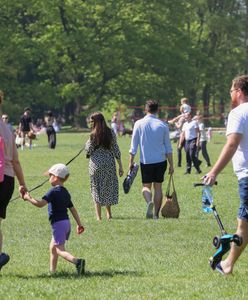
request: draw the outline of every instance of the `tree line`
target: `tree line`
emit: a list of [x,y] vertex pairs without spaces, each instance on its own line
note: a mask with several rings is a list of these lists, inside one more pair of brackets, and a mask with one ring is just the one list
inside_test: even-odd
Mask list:
[[14,0],[0,0],[0,47],[0,87],[5,93],[5,111],[11,115],[13,120],[17,121],[25,106],[31,106],[35,116],[42,116],[46,110],[52,109],[55,113],[62,114],[68,123],[81,127],[86,116],[93,110],[100,110],[111,113],[119,107],[140,106],[148,98],[158,99],[162,105],[171,106],[178,105],[180,97],[187,96],[191,105],[203,107],[205,116],[224,113],[229,110],[230,97],[229,92],[231,80],[234,76],[248,72],[248,0],[105,0]]

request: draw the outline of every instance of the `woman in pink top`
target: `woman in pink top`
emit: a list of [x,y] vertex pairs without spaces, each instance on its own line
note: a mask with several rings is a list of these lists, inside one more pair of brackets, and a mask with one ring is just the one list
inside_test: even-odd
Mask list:
[[[18,154],[15,143],[15,139],[13,134],[3,121],[0,118],[0,142],[2,146],[3,152],[1,151],[0,162],[3,166],[0,170],[0,188],[0,270],[9,260],[9,255],[2,252],[2,245],[3,237],[1,229],[1,224],[2,220],[6,218],[6,213],[7,207],[12,196],[14,189],[14,176],[16,176],[19,182],[19,191],[22,195],[27,190],[25,184],[23,172],[18,158]],[[0,91],[0,114],[3,101],[3,97],[4,95],[2,91]]]

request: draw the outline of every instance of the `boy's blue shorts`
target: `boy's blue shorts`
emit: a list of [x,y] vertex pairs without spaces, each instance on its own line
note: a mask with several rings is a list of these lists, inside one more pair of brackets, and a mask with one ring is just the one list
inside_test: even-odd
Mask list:
[[238,181],[239,190],[240,202],[240,206],[238,212],[238,217],[239,219],[248,221],[248,177],[244,177]]

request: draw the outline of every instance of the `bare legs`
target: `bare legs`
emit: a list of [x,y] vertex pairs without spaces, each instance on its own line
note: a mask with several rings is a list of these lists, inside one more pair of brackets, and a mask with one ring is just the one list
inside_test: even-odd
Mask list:
[[225,274],[231,274],[233,270],[234,265],[237,260],[243,251],[246,247],[248,242],[248,222],[244,220],[238,219],[238,225],[236,234],[237,234],[242,237],[243,241],[242,245],[240,246],[235,245],[235,243],[232,243],[231,249],[229,254],[225,260],[221,262],[221,266]]
[[101,205],[97,202],[95,202],[95,208],[97,221],[100,221],[101,219]]
[[[25,145],[26,134],[27,136],[28,132],[25,131],[26,132],[21,132],[21,148],[24,149]],[[29,148],[32,149],[32,139],[29,139]]]
[[151,189],[152,187],[152,183],[147,183],[149,184],[143,184],[142,194],[147,204],[149,204],[153,199],[154,207],[154,216],[157,217],[159,216],[159,212],[161,207],[162,199],[163,195],[162,190],[162,183],[153,183],[154,195],[152,198],[152,193]]
[[108,220],[112,218],[111,210],[111,206],[110,205],[106,205],[106,215]]
[[[95,208],[97,221],[100,221],[101,219],[101,205],[97,202],[95,202]],[[111,207],[110,205],[106,205],[106,215],[108,220],[110,220],[112,218]]]
[[154,203],[154,216],[158,217],[159,216],[159,212],[161,207],[163,195],[162,190],[162,183],[155,183],[153,184],[154,188],[154,199],[153,197]]
[[52,238],[50,245],[50,272],[53,273],[56,271],[58,256],[60,256],[66,260],[74,264],[76,264],[77,260],[74,256],[72,256],[69,252],[65,251],[65,245],[55,245],[54,243],[54,239]]

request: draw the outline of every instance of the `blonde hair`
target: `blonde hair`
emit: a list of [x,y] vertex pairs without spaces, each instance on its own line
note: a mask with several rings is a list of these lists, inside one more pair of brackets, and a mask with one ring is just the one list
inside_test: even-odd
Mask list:
[[184,97],[185,98],[181,98],[181,104],[184,104],[188,102],[188,98]]

